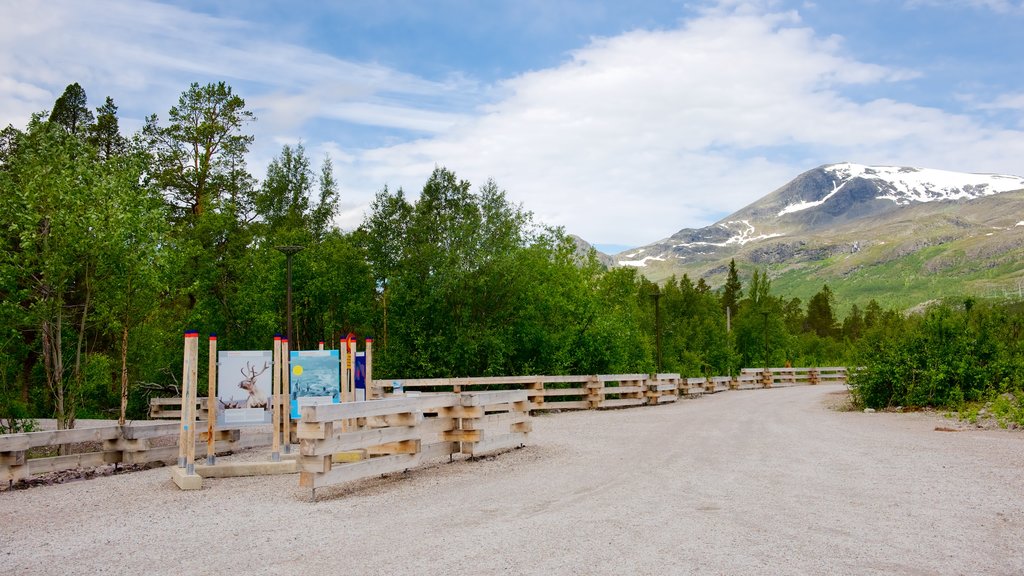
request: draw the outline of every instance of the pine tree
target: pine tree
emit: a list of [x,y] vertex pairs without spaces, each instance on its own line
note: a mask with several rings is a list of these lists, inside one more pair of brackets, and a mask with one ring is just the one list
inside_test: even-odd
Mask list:
[[738,310],[738,303],[743,297],[742,285],[739,279],[734,258],[730,262],[728,274],[723,290],[721,302],[723,310],[729,310],[731,314],[735,315]]

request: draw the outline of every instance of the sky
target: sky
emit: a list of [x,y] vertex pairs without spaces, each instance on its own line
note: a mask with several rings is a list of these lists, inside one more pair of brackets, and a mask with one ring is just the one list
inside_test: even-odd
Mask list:
[[604,0],[339,0],[334,2],[245,0],[218,1],[0,0],[0,126],[24,127],[32,113],[48,110],[69,83],[80,82],[94,108],[110,95],[117,103],[123,132],[134,133],[153,112],[162,120],[191,83],[228,82],[257,118],[244,129],[256,138],[248,156],[249,170],[259,179],[283,145],[302,144],[316,165],[329,156],[342,193],[337,223],[346,230],[359,226],[375,193],[386,186],[415,198],[434,168],[442,165],[477,187],[491,179],[540,223],[563,227],[610,253],[650,243],[683,229],[707,226],[767,194],[808,169],[836,162],[910,166],[1024,176],[1024,0]]

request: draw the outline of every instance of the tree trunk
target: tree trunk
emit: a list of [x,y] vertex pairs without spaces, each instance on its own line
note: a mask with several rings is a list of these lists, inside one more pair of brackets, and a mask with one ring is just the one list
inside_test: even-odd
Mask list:
[[[83,382],[82,367],[83,352],[85,339],[86,323],[90,302],[91,292],[87,279],[86,284],[86,291],[84,304],[78,330],[78,336],[76,346],[75,363],[73,373],[74,388],[69,391],[69,397],[73,396],[76,391],[81,391]],[[70,404],[67,416],[67,429],[74,428],[76,414],[74,408],[75,403],[73,398],[69,398]]]
[[128,371],[127,367],[128,341],[129,332],[127,322],[123,326],[122,330],[121,349],[121,398],[119,419],[118,424],[124,426],[126,419],[126,413],[128,398]]
[[65,429],[65,386],[63,381],[64,371],[61,334],[62,328],[61,315],[58,311],[55,322],[49,318],[42,321],[41,328],[43,343],[44,369],[47,383],[53,395],[56,421],[58,429]]

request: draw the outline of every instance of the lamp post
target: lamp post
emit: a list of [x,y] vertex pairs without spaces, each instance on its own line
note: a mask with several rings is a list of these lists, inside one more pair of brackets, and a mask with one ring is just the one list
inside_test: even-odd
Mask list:
[[764,363],[765,365],[765,372],[767,373],[769,369],[769,355],[768,332],[768,311],[762,311],[761,313],[764,317],[764,331],[765,353]]
[[662,344],[660,304],[660,298],[662,295],[659,286],[655,285],[651,295],[654,300],[655,306],[655,319],[656,341],[657,367],[657,372],[660,373],[662,369]]
[[297,253],[303,250],[303,246],[292,245],[276,246],[275,249],[286,255],[287,280],[286,281],[286,336],[290,345],[293,345],[292,330],[292,256]]

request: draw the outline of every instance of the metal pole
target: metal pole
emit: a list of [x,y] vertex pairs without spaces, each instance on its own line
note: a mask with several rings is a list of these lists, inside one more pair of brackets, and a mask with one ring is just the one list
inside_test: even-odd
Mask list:
[[287,280],[286,281],[286,336],[289,343],[293,343],[292,324],[292,256],[297,253],[303,250],[304,246],[289,245],[284,246],[278,246],[274,248],[286,255]]
[[764,331],[765,353],[765,357],[764,361],[765,365],[765,372],[768,372],[769,368],[769,355],[768,332],[768,311],[762,311],[764,318]]
[[286,336],[289,343],[293,341],[292,328],[292,257],[293,253],[289,252],[286,256],[287,275],[286,294],[286,305],[287,309],[286,316]]
[[656,286],[653,296],[655,301],[656,325],[656,340],[657,362],[657,370],[660,374],[662,370],[662,330],[661,325],[660,302],[661,293],[659,287]]

